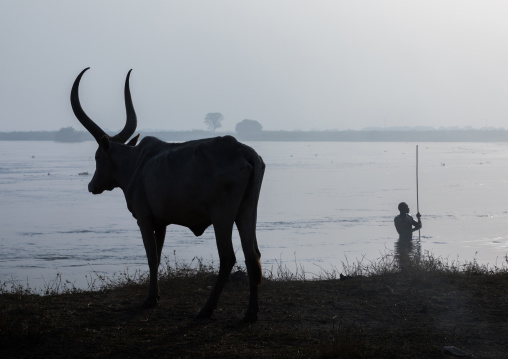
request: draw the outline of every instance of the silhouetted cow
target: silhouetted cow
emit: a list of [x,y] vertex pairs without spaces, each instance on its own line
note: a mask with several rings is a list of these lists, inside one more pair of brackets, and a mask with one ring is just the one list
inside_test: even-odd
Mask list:
[[235,222],[239,232],[249,278],[250,298],[244,321],[256,321],[258,309],[257,287],[261,281],[260,253],[258,248],[256,236],[257,207],[265,166],[261,157],[251,148],[238,142],[234,137],[228,136],[177,143],[167,143],[153,137],[144,137],[136,147],[138,136],[126,143],[136,129],[137,122],[129,87],[130,70],[125,81],[125,101],[127,116],[125,127],[119,134],[110,137],[85,114],[79,101],[78,90],[81,77],[88,68],[78,74],[71,91],[71,105],[76,116],[81,123],[93,136],[100,145],[95,154],[96,171],[87,189],[95,195],[119,187],[124,193],[128,209],[137,220],[142,236],[150,272],[150,284],[148,296],[143,305],[148,307],[155,306],[160,298],[157,277],[167,225],[175,224],[187,227],[198,237],[213,223],[220,260],[218,279],[207,302],[199,313],[197,317],[210,317],[218,302],[219,297],[236,260],[232,242],[232,229]]

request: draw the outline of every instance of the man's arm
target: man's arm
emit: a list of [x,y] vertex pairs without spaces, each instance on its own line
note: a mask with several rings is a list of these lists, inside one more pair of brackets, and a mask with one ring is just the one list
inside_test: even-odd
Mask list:
[[412,230],[413,232],[422,228],[421,217],[420,213],[418,212],[416,215],[417,219],[418,217],[418,222],[417,222],[413,220],[412,219],[412,223],[415,228]]

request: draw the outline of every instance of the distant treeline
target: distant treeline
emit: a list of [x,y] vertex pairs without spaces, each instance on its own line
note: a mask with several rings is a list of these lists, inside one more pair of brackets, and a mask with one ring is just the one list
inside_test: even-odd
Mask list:
[[0,140],[19,141],[45,141],[68,142],[81,142],[91,140],[94,138],[87,132],[83,131],[77,131],[70,127],[66,127],[68,128],[63,128],[57,131],[26,131],[4,132],[0,132]]
[[332,141],[355,142],[501,142],[508,141],[508,131],[503,129],[489,130],[478,130],[470,129],[468,130],[430,130],[426,131],[414,130],[379,131],[375,130],[343,131],[266,131],[250,136],[242,136],[241,139],[251,140],[274,141]]
[[35,131],[25,132],[18,131],[14,132],[0,132],[0,140],[15,140],[36,141],[53,141],[55,138],[56,131]]
[[[400,130],[392,131],[364,130],[354,131],[350,130],[344,131],[263,131],[247,134],[239,134],[235,132],[214,132],[202,130],[182,131],[140,131],[141,137],[154,136],[169,142],[176,141],[176,142],[227,135],[232,135],[240,140],[253,141],[332,141],[355,142],[504,142],[508,141],[508,131],[503,129],[483,130],[468,129],[466,130]],[[65,128],[58,131],[0,132],[0,140],[43,141],[72,142],[93,141],[93,137],[88,132],[75,130],[71,128]]]

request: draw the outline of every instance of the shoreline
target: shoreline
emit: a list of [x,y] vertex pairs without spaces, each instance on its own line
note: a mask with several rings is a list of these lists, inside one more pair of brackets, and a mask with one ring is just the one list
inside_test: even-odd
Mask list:
[[[175,131],[163,130],[158,131],[144,130],[137,131],[142,138],[146,136],[153,136],[168,142],[180,142],[213,137],[230,135],[241,141],[295,142],[508,142],[508,130],[487,128],[485,129],[424,129],[420,130],[406,129],[391,130],[387,129],[356,130],[300,131],[296,130],[290,131],[279,130],[275,131],[264,131],[244,133],[230,132],[213,132],[202,130]],[[94,141],[93,137],[87,132],[70,127],[57,131],[22,131],[0,132],[0,141],[53,141],[63,143],[77,143],[87,141]],[[70,132],[62,134],[63,130]]]
[[[69,278],[59,271],[55,271],[54,275],[29,282],[28,278],[18,280],[13,278],[5,279],[0,279],[0,295],[8,293],[21,293],[33,295],[44,295],[49,293],[54,295],[79,292],[100,291],[112,287],[121,286],[125,283],[138,283],[147,281],[148,274],[148,265],[144,263],[135,267],[129,266],[110,273],[94,269],[92,266],[88,266],[89,270],[79,278]],[[379,258],[370,259],[365,256],[361,256],[350,263],[347,257],[336,265],[330,263],[326,266],[313,263],[314,268],[318,271],[310,270],[295,257],[293,260],[274,259],[272,264],[262,263],[263,278],[274,280],[280,279],[305,281],[338,280],[343,276],[352,277],[366,277],[383,273],[397,273],[399,269],[397,265],[401,252],[392,251],[383,253]],[[479,262],[475,259],[461,261],[457,259],[451,260],[446,257],[436,256],[432,253],[428,252],[417,254],[413,249],[410,253],[403,253],[407,256],[411,256],[412,260],[418,255],[419,261],[437,263],[441,271],[457,273],[475,271],[483,274],[508,272],[508,253],[502,258],[498,257],[494,264]],[[191,273],[199,272],[199,268],[205,268],[212,273],[218,273],[219,259],[211,259],[207,260],[195,256],[188,262],[174,255],[172,257],[164,256],[158,271],[162,276],[175,275],[174,272],[184,271]],[[233,271],[238,270],[245,272],[244,262],[240,260],[235,265]],[[33,282],[42,282],[34,286]]]
[[241,269],[226,286],[212,319],[200,321],[193,319],[205,301],[216,276],[214,269],[199,262],[193,268],[186,265],[164,269],[160,278],[161,299],[157,308],[141,309],[140,304],[147,292],[146,278],[125,278],[117,283],[102,277],[104,286],[96,291],[71,291],[41,296],[21,291],[0,294],[0,344],[8,357],[95,357],[99,358],[170,357],[194,358],[199,357],[292,358],[297,357],[330,358],[334,357],[377,358],[440,358],[447,346],[458,348],[479,358],[505,358],[507,349],[508,313],[505,302],[508,297],[508,269],[506,265],[495,271],[474,263],[469,263],[459,268],[449,266],[432,257],[410,258],[403,265],[389,260],[365,266],[357,262],[345,272],[315,280],[306,280],[284,270],[264,280],[260,287],[260,310],[258,322],[248,325],[240,322],[248,297],[248,287]]

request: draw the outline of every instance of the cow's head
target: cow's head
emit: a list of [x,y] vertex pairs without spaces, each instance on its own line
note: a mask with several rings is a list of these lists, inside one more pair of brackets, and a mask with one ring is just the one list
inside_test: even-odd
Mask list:
[[135,146],[139,135],[136,136],[127,143],[126,142],[136,129],[137,123],[136,114],[132,102],[129,85],[130,70],[126,78],[124,94],[127,117],[125,126],[117,135],[110,137],[86,115],[80,104],[78,92],[80,80],[83,75],[89,68],[86,68],[79,74],[74,83],[71,92],[71,103],[74,113],[83,126],[91,133],[99,145],[95,155],[96,166],[96,170],[93,177],[88,186],[89,191],[95,194],[99,194],[106,190],[111,190],[118,186],[118,182],[113,175],[115,168],[118,164],[118,156],[121,156],[121,145],[126,144],[131,146]]

